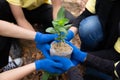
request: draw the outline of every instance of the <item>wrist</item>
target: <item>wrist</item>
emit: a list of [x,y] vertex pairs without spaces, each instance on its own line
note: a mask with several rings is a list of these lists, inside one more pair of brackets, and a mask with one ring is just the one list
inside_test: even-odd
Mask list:
[[79,61],[83,63],[83,61],[84,63],[87,57],[87,53],[86,52],[82,52],[81,50],[78,60],[79,58]]
[[43,33],[37,32],[36,33],[34,40],[36,43],[39,41],[40,37],[42,34]]
[[70,41],[74,36],[74,32],[72,30],[68,30],[67,40]]
[[40,65],[41,61],[40,60],[36,60],[35,63],[35,67],[37,71],[41,69],[41,63]]

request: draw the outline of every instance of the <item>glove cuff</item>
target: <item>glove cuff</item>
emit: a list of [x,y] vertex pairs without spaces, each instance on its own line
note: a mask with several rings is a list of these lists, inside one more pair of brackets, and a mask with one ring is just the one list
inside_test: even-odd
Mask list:
[[86,52],[82,52],[81,50],[80,54],[82,55],[79,55],[79,61],[83,63],[86,59],[87,55],[87,53]]
[[40,61],[38,60],[35,61],[35,66],[37,71],[41,69]]
[[68,30],[68,34],[66,38],[68,38],[65,40],[70,41],[74,36],[74,32],[70,30]]
[[37,31],[35,37],[34,41],[37,43],[39,41],[40,37],[38,36],[41,36],[42,33],[38,32]]

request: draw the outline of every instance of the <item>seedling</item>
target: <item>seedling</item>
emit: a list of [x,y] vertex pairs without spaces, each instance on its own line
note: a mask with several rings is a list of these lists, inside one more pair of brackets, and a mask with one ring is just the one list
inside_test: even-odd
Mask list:
[[[67,31],[71,25],[72,24],[68,24],[69,22],[70,21],[66,18],[65,17],[65,12],[64,14],[65,10],[64,7],[61,7],[59,11],[58,10],[57,18],[56,19],[52,21],[53,27],[50,27],[46,29],[46,32],[51,33],[53,33],[58,34],[58,38],[57,36],[56,40],[61,42],[60,43],[60,45],[62,41],[63,43],[65,40],[66,34],[67,36]],[[51,73],[45,72],[43,75],[42,80],[47,80],[49,76],[50,77],[51,75],[54,76],[59,76],[55,74],[50,74]],[[59,46],[59,43],[58,44],[59,48],[61,46],[62,48],[62,45]]]
[[66,18],[65,17],[65,13],[64,15],[65,10],[64,7],[61,7],[59,11],[58,10],[57,18],[56,19],[52,21],[53,27],[50,27],[46,29],[46,32],[50,33],[54,33],[58,34],[58,37],[55,39],[59,41],[64,41],[67,34],[67,31],[71,25],[72,24],[68,24],[69,20]]

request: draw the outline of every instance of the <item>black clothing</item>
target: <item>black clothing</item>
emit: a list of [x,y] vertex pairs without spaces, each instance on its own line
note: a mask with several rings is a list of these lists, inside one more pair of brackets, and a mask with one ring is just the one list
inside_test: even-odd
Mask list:
[[115,65],[114,67],[115,62],[114,61],[102,58],[89,54],[88,53],[85,63],[85,65],[88,66],[95,68],[98,70],[99,70],[108,74],[114,77],[115,79],[117,77],[114,72],[115,69],[117,73],[120,78],[120,61],[115,68]]
[[[81,21],[85,18],[92,15],[97,15],[101,23],[103,31],[104,37],[102,42],[98,45],[96,50],[92,51],[89,51],[88,54],[86,62],[86,64],[88,67],[92,67],[96,69],[97,70],[102,71],[109,74],[109,75],[113,75],[111,76],[115,77],[114,70],[114,69],[118,70],[116,71],[120,77],[119,73],[120,71],[120,66],[114,67],[114,63],[120,60],[120,54],[114,49],[114,45],[119,37],[120,37],[120,25],[119,27],[120,21],[120,0],[96,0],[96,6],[95,4],[96,13],[94,14],[90,13],[86,8],[85,11],[77,18],[76,19],[73,24],[75,25],[73,26],[79,27],[79,25],[80,21]],[[101,58],[98,58],[99,57]]]
[[69,80],[83,80],[83,78],[80,73],[80,71],[77,67],[73,67],[69,69],[67,73],[67,74],[69,78]]
[[0,68],[2,68],[4,66],[8,63],[8,59],[10,47],[11,45],[12,39],[7,37],[2,37],[1,35],[0,40]]

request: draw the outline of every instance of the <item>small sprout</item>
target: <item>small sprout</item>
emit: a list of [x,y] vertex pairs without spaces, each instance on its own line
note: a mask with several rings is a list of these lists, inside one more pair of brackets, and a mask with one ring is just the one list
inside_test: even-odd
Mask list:
[[53,27],[50,27],[46,29],[46,32],[50,33],[54,33],[58,34],[58,37],[55,39],[59,41],[64,41],[65,38],[67,34],[67,31],[71,25],[72,24],[68,24],[69,22],[70,21],[66,18],[65,17],[64,13],[65,11],[64,7],[61,7],[59,11],[58,10],[57,18],[56,19],[52,21]]

